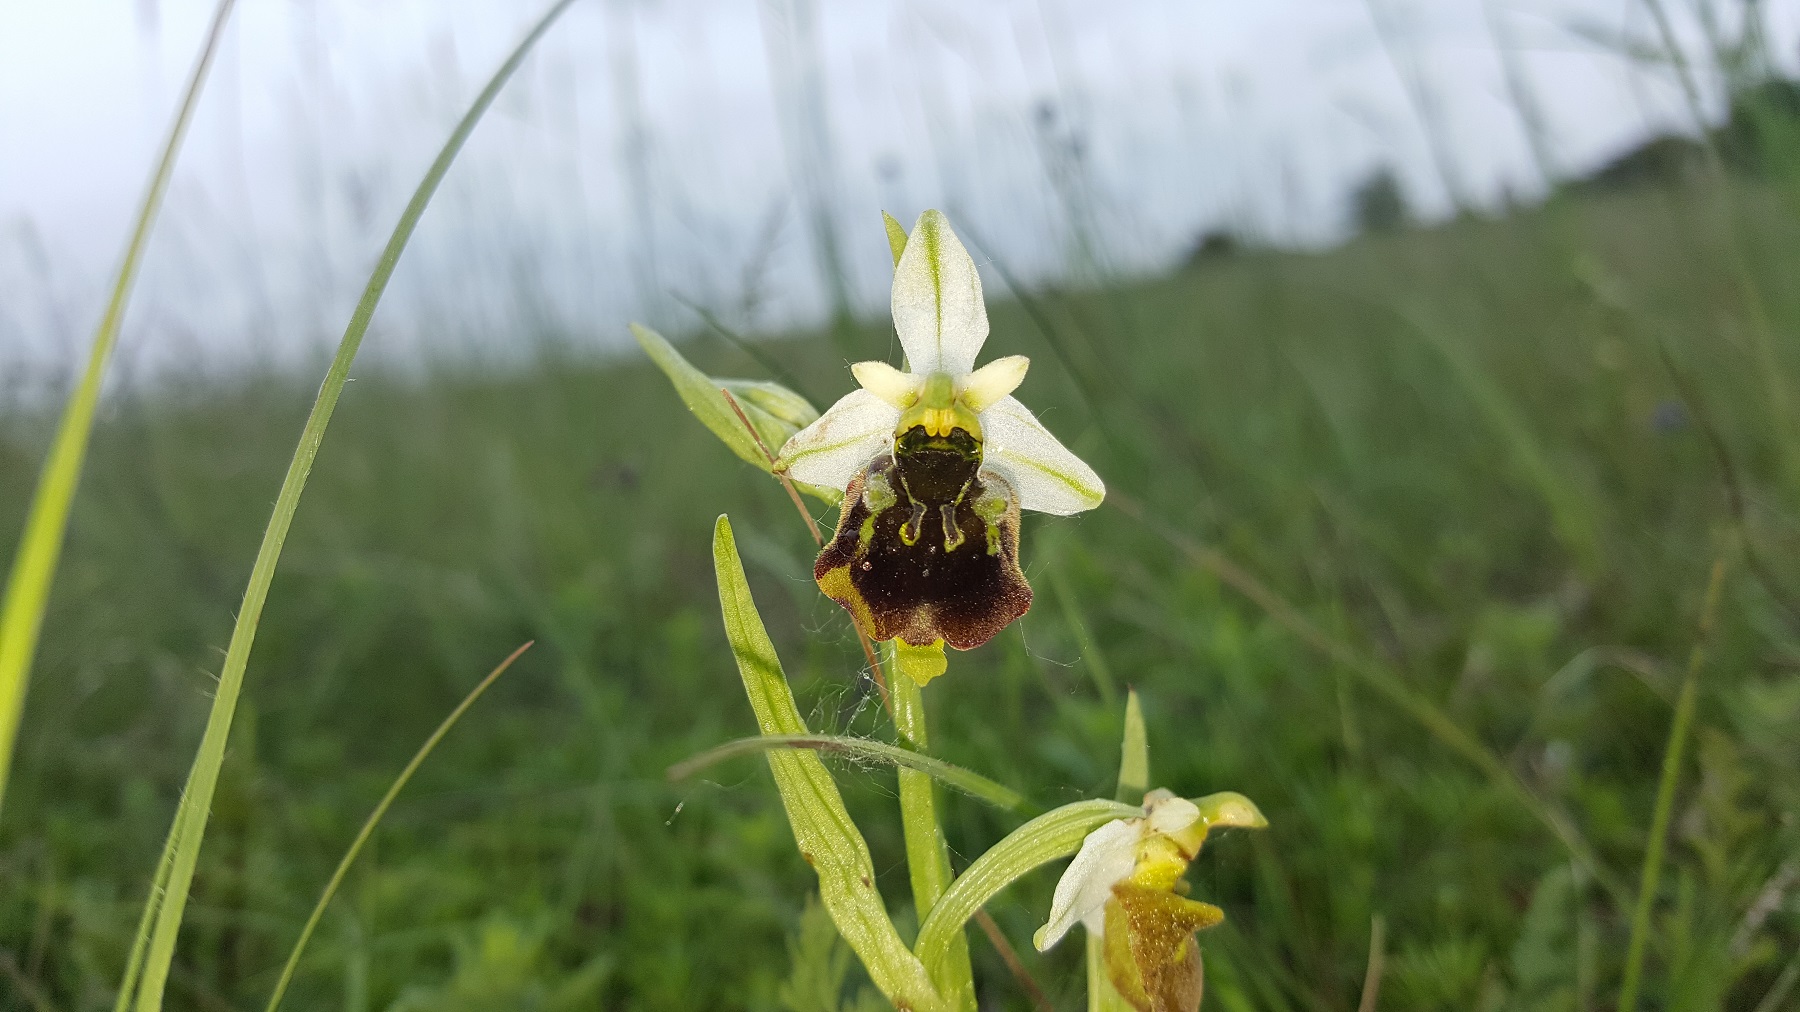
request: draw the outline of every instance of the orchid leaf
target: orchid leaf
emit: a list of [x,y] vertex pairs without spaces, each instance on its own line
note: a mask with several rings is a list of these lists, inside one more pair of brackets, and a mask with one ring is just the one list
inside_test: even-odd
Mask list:
[[[867,843],[849,816],[835,782],[815,752],[778,748],[766,756],[801,854],[818,875],[821,899],[840,933],[863,962],[872,981],[896,1007],[938,1012],[946,1007],[919,959],[901,942],[874,884],[875,871]],[[772,644],[752,598],[727,516],[721,516],[716,523],[713,552],[724,626],[761,732],[766,735],[803,736],[808,733]]]

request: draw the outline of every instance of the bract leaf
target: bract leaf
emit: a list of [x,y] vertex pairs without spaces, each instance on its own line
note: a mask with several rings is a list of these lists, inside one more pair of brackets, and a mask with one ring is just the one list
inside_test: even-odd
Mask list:
[[1122,802],[1141,801],[1149,782],[1149,764],[1146,729],[1139,694],[1132,688],[1128,695],[1121,749],[1121,761],[1116,798]]
[[[689,363],[669,341],[648,327],[632,323],[631,330],[638,343],[665,374],[691,412],[736,455],[766,472],[771,472],[770,455],[777,453],[790,437],[819,417],[819,413],[804,397],[774,382],[711,377]],[[798,489],[835,505],[842,498],[836,491],[796,482]],[[756,431],[753,437],[730,404],[734,399]]]
[[[900,941],[874,883],[875,873],[867,843],[850,818],[834,781],[815,752],[784,749],[770,752],[767,757],[799,850],[818,875],[821,897],[839,931],[864,964],[873,982],[894,1005],[924,1012],[940,1012],[946,1007],[918,958]],[[722,515],[716,523],[713,552],[724,625],[748,696],[763,735],[807,735],[779,660],[750,594],[728,519]]]
[[[975,860],[939,899],[920,929],[914,949],[940,987],[944,987],[951,944],[968,920],[1006,886],[1046,863],[1074,854],[1092,831],[1110,821],[1140,816],[1142,809],[1112,801],[1095,799],[1062,806],[1021,826]],[[948,995],[954,1002],[959,996]]]
[[883,210],[882,215],[886,234],[890,245],[890,249],[894,263],[898,264],[907,243],[907,233],[901,223],[889,213]]
[[[714,382],[728,391],[737,399],[772,449],[776,449],[795,432],[817,419],[819,412],[801,395],[776,383],[756,380],[714,378]],[[770,441],[771,436],[779,437],[776,441]]]

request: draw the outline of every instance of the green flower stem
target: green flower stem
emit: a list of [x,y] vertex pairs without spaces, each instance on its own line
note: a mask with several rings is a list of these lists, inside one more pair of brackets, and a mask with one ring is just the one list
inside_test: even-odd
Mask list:
[[1698,634],[1692,649],[1669,733],[1633,920],[1618,1005],[1619,1012],[1633,1012],[1637,1005],[1643,963],[1649,934],[1651,913],[1658,887],[1676,786],[1683,763],[1685,746],[1697,701],[1698,675],[1704,664],[1706,643],[1713,623],[1725,567],[1721,560],[1714,565],[1702,607]]
[[[910,880],[918,916],[922,924],[953,881],[947,848],[947,844],[936,813],[934,778],[922,771],[903,767],[898,770],[898,788]],[[906,742],[923,753],[929,746],[922,685],[900,670],[892,643],[883,645],[888,667],[894,674],[889,681],[895,725]],[[946,979],[938,983],[941,991],[960,996],[958,1007],[972,1012],[975,1007],[972,969],[966,935],[959,930],[949,944]]]

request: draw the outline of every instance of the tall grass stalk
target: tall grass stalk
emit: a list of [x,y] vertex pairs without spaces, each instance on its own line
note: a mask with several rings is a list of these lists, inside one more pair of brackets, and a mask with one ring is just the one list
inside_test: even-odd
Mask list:
[[1116,489],[1109,492],[1110,501],[1189,559],[1192,563],[1244,595],[1305,644],[1341,666],[1425,728],[1431,735],[1483,772],[1496,787],[1522,806],[1557,837],[1573,859],[1621,905],[1628,895],[1622,882],[1601,864],[1598,855],[1570,819],[1532,791],[1502,759],[1431,700],[1407,685],[1395,671],[1326,633],[1279,594],[1220,553],[1152,520],[1132,496]]
[[91,434],[101,387],[152,227],[160,209],[177,158],[235,0],[220,0],[137,216],[104,313],[92,339],[86,368],[65,408],[29,510],[24,530],[0,608],[0,806],[4,796],[33,660]]
[[367,818],[328,881],[296,941],[268,1002],[265,1012],[275,1012],[297,969],[301,957],[324,912],[340,887],[349,869],[391,805],[424,761],[473,703],[534,644],[527,642],[516,649],[474,687],[426,740],[396,778]]
[[[1708,122],[1698,81],[1680,41],[1663,0],[1642,0],[1656,27],[1659,40],[1674,70],[1705,157],[1720,210],[1722,236],[1734,280],[1750,320],[1758,364],[1765,380],[1767,404],[1776,428],[1785,445],[1794,434],[1793,411],[1785,376],[1776,349],[1774,329],[1762,291],[1756,282],[1739,234],[1731,181],[1723,155]],[[1784,452],[1780,460],[1785,480],[1795,481],[1793,454]]]
[[1714,563],[1702,607],[1698,629],[1670,728],[1633,918],[1618,1007],[1621,1012],[1633,1012],[1637,1005],[1643,962],[1649,936],[1651,913],[1658,887],[1676,786],[1683,762],[1686,743],[1697,700],[1698,676],[1704,664],[1706,647],[1714,621],[1725,568],[1723,560]]
[[[437,188],[470,134],[527,54],[573,0],[558,0],[520,41],[473,102],[425,174],[403,212],[357,304],[304,427],[257,554],[229,644],[206,728],[175,820],[177,831],[168,882],[159,903],[136,1001],[137,1012],[159,1012],[216,785],[251,648],[273,576],[304,487],[360,344],[400,257]],[[158,903],[155,891],[147,902]]]

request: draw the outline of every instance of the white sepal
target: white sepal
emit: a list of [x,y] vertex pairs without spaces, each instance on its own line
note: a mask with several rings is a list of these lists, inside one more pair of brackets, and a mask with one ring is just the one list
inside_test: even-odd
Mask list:
[[984,464],[1002,473],[1017,489],[1022,509],[1058,515],[1070,515],[1098,507],[1105,497],[1105,485],[1096,473],[1062,444],[1015,397],[1008,396],[978,415],[984,432]]
[[777,467],[795,481],[842,490],[876,456],[891,446],[900,411],[866,390],[858,389],[844,396],[813,423],[795,434],[781,449]]
[[959,376],[970,373],[989,330],[979,275],[973,261],[941,212],[929,209],[918,218],[895,270],[891,301],[893,321],[913,374],[921,376],[940,371]]
[[1089,834],[1057,884],[1048,921],[1034,936],[1034,944],[1039,951],[1045,951],[1056,944],[1076,923],[1082,923],[1093,937],[1101,937],[1104,926],[1104,906],[1112,897],[1112,887],[1129,876],[1135,868],[1138,845],[1143,836],[1145,825],[1141,818],[1108,822]]

